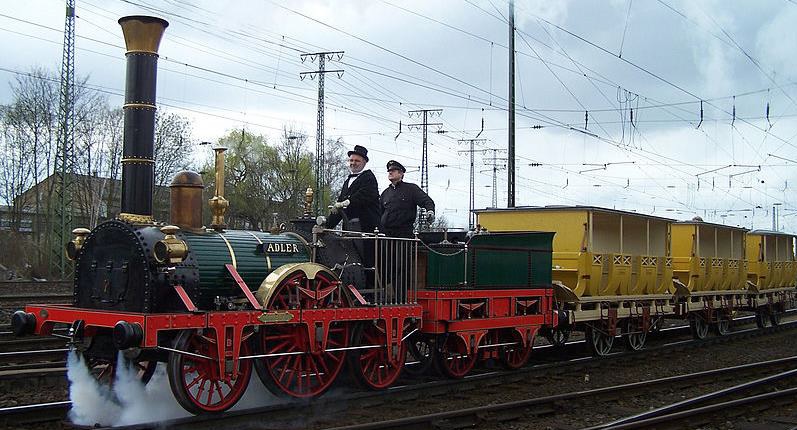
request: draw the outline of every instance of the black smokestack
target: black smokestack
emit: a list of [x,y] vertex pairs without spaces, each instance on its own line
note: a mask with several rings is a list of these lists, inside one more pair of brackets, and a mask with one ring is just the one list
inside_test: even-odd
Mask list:
[[122,187],[120,219],[135,223],[152,223],[154,176],[154,142],[156,103],[156,85],[158,50],[159,44],[168,22],[160,18],[145,16],[129,16],[118,19],[125,37],[127,65],[124,111],[124,138],[122,162]]

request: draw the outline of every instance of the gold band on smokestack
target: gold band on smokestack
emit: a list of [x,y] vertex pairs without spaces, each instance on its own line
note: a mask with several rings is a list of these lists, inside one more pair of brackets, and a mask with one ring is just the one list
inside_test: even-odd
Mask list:
[[154,157],[154,146],[158,45],[169,22],[159,18],[146,16],[129,16],[118,19],[125,38],[127,64],[124,112],[124,140],[122,160],[122,187],[120,220],[138,224],[152,223],[153,219]]
[[223,197],[224,191],[224,152],[228,149],[225,147],[214,147],[215,155],[215,194],[213,198],[209,199],[209,203],[212,214],[212,218],[211,227],[216,230],[223,230],[226,226],[224,219],[224,215],[230,203]]

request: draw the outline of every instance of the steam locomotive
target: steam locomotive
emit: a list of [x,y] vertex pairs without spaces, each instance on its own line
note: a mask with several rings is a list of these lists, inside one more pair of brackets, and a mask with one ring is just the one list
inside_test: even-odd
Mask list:
[[384,389],[394,383],[402,372],[419,373],[434,367],[440,374],[457,379],[469,373],[479,360],[492,359],[513,370],[527,363],[538,333],[554,345],[562,345],[573,331],[582,331],[594,355],[609,355],[616,337],[622,337],[628,349],[642,349],[647,334],[665,318],[686,318],[696,339],[706,337],[709,327],[724,335],[737,311],[754,312],[759,326],[778,324],[784,311],[795,306],[797,275],[794,235],[769,231],[749,231],[692,220],[688,222],[595,207],[561,207],[477,210],[479,224],[491,229],[468,234],[422,233],[411,239],[387,237],[379,233],[324,229],[322,218],[312,216],[313,190],[307,189],[303,216],[292,221],[290,231],[268,232],[226,229],[224,215],[229,204],[224,197],[224,148],[215,148],[215,195],[209,202],[213,217],[209,228],[202,225],[203,181],[196,172],[179,172],[171,182],[171,207],[169,224],[152,219],[155,93],[159,42],[168,23],[155,17],[131,16],[119,19],[125,37],[127,62],[121,215],[92,229],[77,228],[65,252],[76,262],[72,305],[29,305],[12,316],[12,330],[18,335],[49,335],[58,324],[68,326],[70,343],[101,382],[112,383],[120,354],[135,364],[141,382],[148,382],[159,363],[165,363],[170,385],[179,404],[192,413],[219,413],[231,407],[243,396],[253,372],[276,395],[308,398],[324,394],[346,368],[358,384],[369,389]]
[[[223,215],[229,204],[224,198],[224,148],[216,148],[215,195],[209,202],[213,216],[210,229],[202,225],[202,179],[196,172],[182,171],[172,179],[170,223],[162,223],[152,218],[155,94],[159,43],[168,23],[160,18],[130,15],[119,20],[125,37],[127,63],[121,209],[120,215],[91,229],[77,228],[65,252],[75,261],[74,298],[72,305],[29,305],[12,316],[12,329],[18,335],[49,335],[56,325],[68,325],[70,343],[99,380],[112,384],[120,350],[136,366],[140,380],[147,383],[159,362],[165,362],[172,391],[181,406],[193,413],[217,413],[232,407],[245,392],[253,369],[267,388],[279,396],[312,397],[325,393],[346,366],[360,385],[376,390],[390,386],[404,369],[407,356],[425,366],[435,364],[444,374],[458,378],[468,373],[479,357],[493,356],[512,368],[522,366],[528,359],[536,332],[557,322],[550,276],[552,233],[515,233],[479,235],[469,239],[429,235],[418,239],[391,238],[380,234],[326,230],[311,213],[313,191],[307,190],[304,215],[292,222],[292,231],[268,232],[226,229]],[[374,259],[363,259],[366,249],[374,253]],[[370,268],[363,261],[376,261]]]

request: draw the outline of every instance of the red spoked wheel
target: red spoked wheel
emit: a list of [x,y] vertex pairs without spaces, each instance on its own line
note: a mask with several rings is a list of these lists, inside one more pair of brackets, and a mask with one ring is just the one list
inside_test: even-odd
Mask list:
[[523,346],[523,337],[516,329],[503,329],[499,335],[499,342],[504,343],[512,343],[512,345],[504,345],[500,347],[500,357],[502,365],[508,369],[514,370],[523,367],[528,361],[531,356],[533,345],[533,339],[525,346]]
[[[222,412],[233,406],[241,397],[247,388],[252,373],[252,360],[239,360],[237,374],[220,374],[217,342],[214,330],[209,330],[207,335],[198,334],[196,330],[184,330],[175,340],[175,349],[187,352],[193,355],[170,352],[167,370],[172,391],[182,407],[193,414]],[[241,345],[240,355],[249,355],[250,349],[245,338]]]
[[384,389],[392,385],[399,376],[406,360],[407,348],[406,343],[400,342],[396,347],[398,351],[390,351],[387,346],[387,337],[384,320],[380,320],[376,323],[366,322],[356,326],[353,336],[353,346],[378,346],[374,348],[356,350],[349,354],[349,363],[351,372],[355,380],[364,387],[375,390]]
[[445,376],[452,378],[461,378],[468,374],[473,368],[477,360],[478,353],[469,354],[466,342],[460,336],[455,333],[450,333],[439,345],[438,353],[435,358],[438,370]]
[[[106,385],[112,387],[116,379],[116,375],[119,367],[116,358],[112,359],[93,357],[88,357],[84,356],[83,360],[88,368],[91,375],[102,385]],[[127,364],[133,366],[133,370],[136,374],[135,379],[146,385],[153,376],[157,366],[157,361],[135,361]]]
[[[262,382],[273,394],[304,398],[318,396],[330,388],[344,366],[346,359],[346,351],[339,349],[348,347],[350,338],[349,323],[331,323],[328,332],[326,350],[311,354],[310,340],[306,324],[290,324],[267,326],[261,333],[258,344],[259,354],[270,355],[256,360],[255,369]],[[269,301],[267,308],[273,310],[334,308],[349,305],[346,296],[335,292],[338,288],[333,273],[324,270],[317,272],[314,279],[308,279],[303,271],[294,272],[285,278],[276,288]],[[316,336],[322,336],[322,330],[316,330]]]
[[[97,381],[101,385],[109,387],[113,387],[120,364],[118,361],[119,354],[112,345],[111,335],[99,334],[89,339],[87,348],[77,353],[80,357],[82,362],[86,365],[90,373]],[[157,361],[153,360],[143,360],[136,359],[124,361],[121,366],[132,366],[134,374],[134,378],[143,384],[147,384],[152,377],[157,367]]]

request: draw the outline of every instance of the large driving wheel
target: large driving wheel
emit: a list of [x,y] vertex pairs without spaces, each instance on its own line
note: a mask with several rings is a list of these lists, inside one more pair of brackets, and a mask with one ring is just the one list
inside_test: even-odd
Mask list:
[[699,314],[692,314],[689,319],[690,329],[694,339],[701,340],[706,338],[708,334],[709,330],[709,325],[703,316]]
[[531,356],[533,345],[533,337],[526,346],[523,345],[523,337],[517,330],[511,328],[502,330],[499,334],[499,343],[509,343],[512,345],[502,345],[499,349],[500,358],[502,365],[508,369],[514,370],[523,367],[528,361]]
[[[260,379],[269,390],[276,395],[304,398],[318,396],[330,388],[345,364],[346,351],[340,349],[349,347],[350,332],[348,323],[330,323],[327,337],[326,350],[313,353],[306,324],[287,324],[266,326],[261,332],[258,344],[258,353],[270,355],[256,361],[255,368]],[[323,270],[315,274],[315,279],[308,279],[304,271],[299,270],[286,277],[276,288],[267,305],[268,310],[309,309],[333,308],[340,306],[349,306],[346,297],[330,293],[336,288],[334,274]],[[322,330],[316,330],[316,335],[322,334]],[[317,338],[317,342],[323,341]]]
[[591,324],[588,324],[585,331],[585,335],[587,343],[593,355],[598,356],[607,356],[611,351],[614,340],[614,336],[611,336],[605,329],[602,323],[599,328]]
[[435,360],[438,370],[445,376],[452,378],[461,378],[468,374],[473,368],[477,360],[478,353],[469,354],[468,346],[462,338],[455,333],[449,333],[439,345],[439,349]]
[[352,375],[357,382],[367,388],[375,390],[388,388],[399,377],[406,359],[407,351],[406,344],[400,341],[397,347],[397,351],[390,351],[387,346],[387,338],[384,320],[380,320],[376,323],[370,322],[361,323],[354,329],[352,346],[372,346],[373,348],[355,350],[349,354],[349,364]]
[[[189,354],[170,352],[168,364],[168,372],[171,389],[179,403],[188,411],[195,414],[223,412],[231,407],[241,398],[247,387],[251,376],[252,360],[239,360],[237,372],[221,374],[219,367],[219,358],[215,330],[206,330],[206,334],[200,334],[195,330],[184,330],[175,340],[175,349]],[[241,344],[240,355],[249,355],[250,351],[248,344],[244,339]]]

